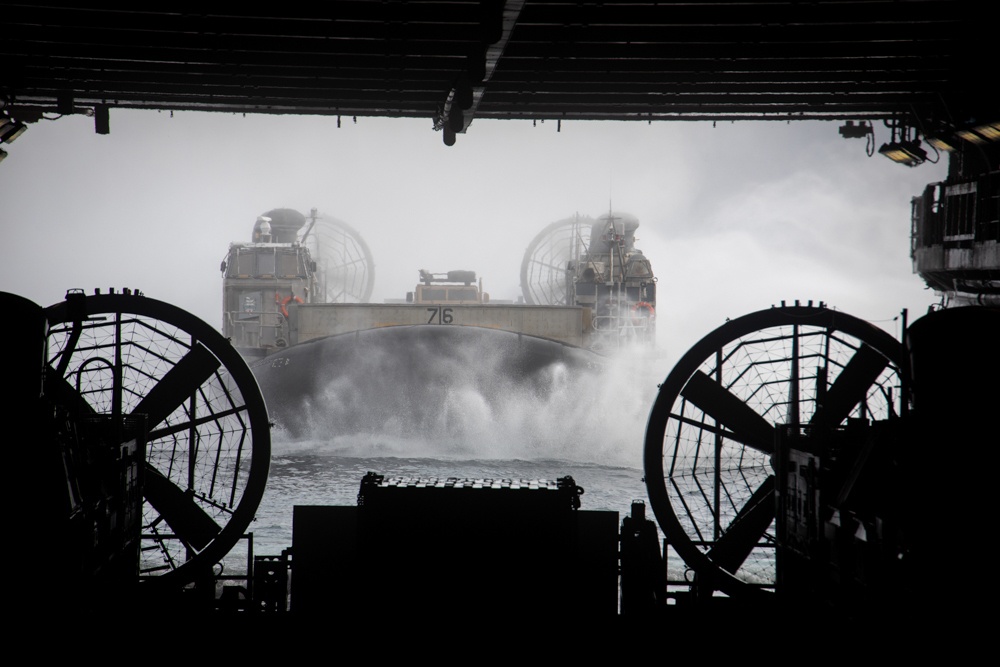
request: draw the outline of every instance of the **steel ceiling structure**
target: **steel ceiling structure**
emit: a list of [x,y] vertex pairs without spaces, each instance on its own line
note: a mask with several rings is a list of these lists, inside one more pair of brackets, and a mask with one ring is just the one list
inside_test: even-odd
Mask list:
[[979,6],[964,0],[873,0],[650,2],[449,1],[343,0],[318,4],[143,3],[127,10],[119,3],[0,3],[0,93],[4,114],[23,123],[68,112],[95,114],[98,132],[107,131],[108,108],[357,116],[432,118],[448,144],[475,119],[694,120],[904,119],[912,127],[951,127],[997,119],[987,97],[995,83],[987,31],[992,24]]

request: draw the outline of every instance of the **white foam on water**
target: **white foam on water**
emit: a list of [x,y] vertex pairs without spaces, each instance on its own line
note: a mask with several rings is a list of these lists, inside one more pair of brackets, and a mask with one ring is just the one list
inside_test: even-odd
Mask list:
[[[278,428],[274,434],[275,453],[300,451],[358,457],[383,456],[464,459],[556,459],[640,468],[646,422],[660,378],[650,371],[649,359],[635,353],[606,358],[599,368],[561,362],[549,363],[528,378],[505,377],[502,357],[478,354],[475,365],[464,359],[434,360],[434,364],[445,364],[447,384],[442,384],[440,372],[430,379],[428,385],[415,387],[407,378],[375,395],[358,396],[350,377],[332,377],[320,393],[296,415],[308,436],[297,440]],[[350,422],[351,429],[338,428]]]

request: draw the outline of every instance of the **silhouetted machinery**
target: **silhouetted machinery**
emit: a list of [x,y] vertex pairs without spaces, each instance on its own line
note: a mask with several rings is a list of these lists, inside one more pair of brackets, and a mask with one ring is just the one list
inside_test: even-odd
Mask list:
[[570,476],[557,479],[487,479],[387,477],[370,471],[361,482],[357,507],[298,507],[294,510],[292,612],[307,617],[323,616],[333,610],[388,622],[407,618],[416,623],[441,619],[525,618],[547,616],[613,619],[617,611],[617,512],[579,510],[581,490]]
[[874,618],[886,612],[909,619],[919,616],[943,623],[970,615],[973,600],[985,593],[977,581],[947,577],[945,536],[973,535],[989,521],[989,479],[998,435],[989,422],[1000,401],[996,380],[1000,377],[1000,310],[975,307],[938,310],[912,323],[902,344],[870,324],[834,310],[796,304],[753,313],[724,324],[699,342],[680,360],[661,387],[648,423],[645,448],[646,483],[651,504],[668,542],[690,568],[693,598],[705,601],[723,592],[730,600],[780,604],[793,613],[835,614],[840,618]]
[[18,350],[16,380],[23,391],[16,396],[14,409],[36,428],[26,447],[16,449],[14,470],[31,470],[40,488],[22,497],[30,502],[22,533],[35,536],[40,553],[24,564],[26,604],[47,606],[58,603],[68,610],[115,608],[138,593],[162,595],[213,576],[213,569],[244,535],[263,495],[270,459],[270,433],[263,399],[249,368],[229,341],[199,319],[175,307],[126,288],[119,293],[87,295],[70,290],[65,301],[45,309],[19,297],[3,295],[9,311],[30,326],[4,332],[7,349]]
[[290,553],[256,557],[261,576],[248,578],[237,605],[216,566],[244,535],[263,495],[270,445],[266,410],[254,377],[232,345],[204,323],[171,306],[127,290],[102,296],[70,292],[65,302],[45,309],[8,293],[2,302],[24,327],[4,332],[7,349],[18,349],[12,377],[19,388],[12,408],[35,426],[24,447],[10,448],[15,470],[35,470],[29,508],[13,526],[37,547],[15,596],[22,604],[104,609],[168,599],[172,592],[195,591],[206,608],[318,617],[339,610],[407,615],[524,614],[543,604],[549,613],[650,616],[729,604],[768,606],[800,619],[809,614],[857,620],[884,613],[947,620],[963,617],[988,584],[977,576],[948,574],[948,542],[980,539],[988,527],[997,434],[991,419],[1000,402],[1000,310],[978,306],[937,310],[906,326],[903,342],[859,319],[821,305],[779,306],[727,321],[684,354],[661,386],[647,424],[644,467],[649,500],[667,547],[682,558],[690,576],[684,582],[668,580],[656,532],[639,502],[619,527],[617,512],[583,512],[574,480],[406,479],[371,473],[362,480],[357,507],[296,507]]

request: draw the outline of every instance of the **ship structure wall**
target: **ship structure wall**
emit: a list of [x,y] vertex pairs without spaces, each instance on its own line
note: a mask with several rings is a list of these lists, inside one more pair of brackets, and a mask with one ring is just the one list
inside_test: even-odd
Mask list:
[[968,248],[950,248],[940,245],[918,248],[914,254],[917,271],[923,272],[944,270],[951,271],[974,270],[990,270],[994,271],[1000,269],[1000,244],[996,241],[987,241]]

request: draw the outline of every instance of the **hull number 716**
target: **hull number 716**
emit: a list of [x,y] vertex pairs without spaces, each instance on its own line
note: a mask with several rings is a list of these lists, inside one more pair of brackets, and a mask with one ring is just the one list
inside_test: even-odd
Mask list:
[[439,306],[426,309],[430,314],[427,324],[453,324],[453,308]]

